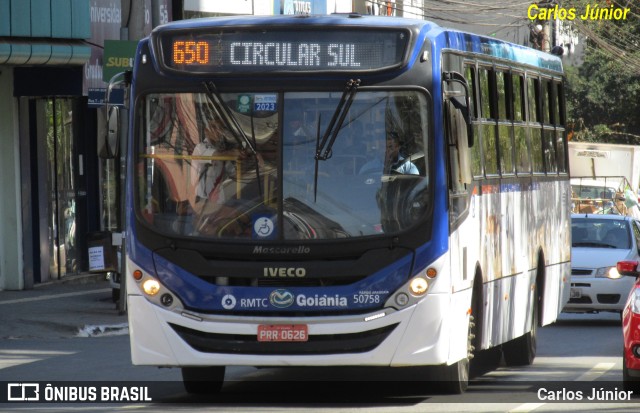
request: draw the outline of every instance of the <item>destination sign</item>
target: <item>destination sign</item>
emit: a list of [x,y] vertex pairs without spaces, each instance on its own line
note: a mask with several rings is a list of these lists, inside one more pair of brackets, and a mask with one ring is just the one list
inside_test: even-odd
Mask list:
[[370,30],[333,30],[321,30],[293,32],[289,31],[272,31],[250,32],[237,31],[216,33],[172,31],[162,32],[156,35],[155,44],[158,49],[162,66],[171,71],[198,73],[226,73],[247,72],[252,73],[269,72],[362,71],[381,70],[397,66],[403,62],[409,39],[408,32],[401,30],[374,31]]

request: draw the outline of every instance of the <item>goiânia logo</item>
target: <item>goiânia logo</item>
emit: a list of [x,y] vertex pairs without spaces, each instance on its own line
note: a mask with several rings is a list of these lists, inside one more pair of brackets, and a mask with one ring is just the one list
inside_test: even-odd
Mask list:
[[288,307],[292,305],[294,301],[294,295],[287,290],[283,289],[279,289],[271,292],[269,299],[271,304],[275,307],[280,308],[284,308]]

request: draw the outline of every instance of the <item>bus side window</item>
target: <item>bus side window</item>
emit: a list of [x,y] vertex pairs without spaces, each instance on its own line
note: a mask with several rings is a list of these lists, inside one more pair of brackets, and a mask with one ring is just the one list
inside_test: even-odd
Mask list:
[[556,92],[557,110],[557,114],[555,122],[556,130],[556,146],[557,150],[558,172],[563,173],[567,173],[566,150],[565,118],[564,97],[563,83],[559,82],[554,82]]
[[476,79],[475,75],[476,71],[474,67],[468,64],[465,68],[465,76],[469,90],[470,94],[470,103],[469,114],[472,119],[477,119],[478,117],[476,102],[477,97],[476,84]]
[[471,64],[467,64],[465,68],[465,75],[470,92],[470,105],[471,103],[470,114],[474,138],[474,144],[471,149],[471,169],[474,177],[481,177],[483,174],[482,170],[481,149],[480,150],[481,144],[479,134],[479,124],[478,120],[479,116],[478,109],[479,95],[478,91],[477,72],[476,68]]
[[509,74],[503,71],[496,71],[496,81],[498,112],[498,135],[500,162],[500,171],[502,175],[513,175],[515,170],[513,152],[514,145],[512,135],[512,107],[510,99],[506,98],[512,96],[508,93],[510,89],[510,78]]
[[516,173],[519,175],[526,175],[531,173],[531,165],[529,143],[527,129],[525,123],[525,91],[524,76],[521,74],[513,73],[511,77],[512,83],[513,105],[513,114],[514,128]]
[[548,174],[556,174],[558,170],[557,163],[555,137],[555,128],[550,124],[554,124],[556,115],[555,94],[552,88],[553,86],[551,79],[545,79],[542,84],[543,104],[543,128],[545,163],[545,169]]
[[530,134],[531,144],[532,172],[537,173],[544,173],[544,154],[542,142],[542,130],[540,114],[540,88],[539,79],[531,77],[528,77],[527,86],[528,120]]
[[482,112],[481,111],[480,140],[482,143],[482,157],[484,161],[484,171],[486,176],[498,175],[498,166],[496,136],[496,127],[495,120],[490,120],[496,118],[497,106],[495,99],[495,81],[494,70],[482,66],[479,70],[479,80],[481,104]]

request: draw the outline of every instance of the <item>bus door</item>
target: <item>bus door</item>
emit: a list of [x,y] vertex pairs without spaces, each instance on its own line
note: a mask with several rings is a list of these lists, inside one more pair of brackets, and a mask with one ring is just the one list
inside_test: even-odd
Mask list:
[[473,280],[473,274],[474,268],[472,259],[474,246],[480,242],[471,234],[479,234],[478,220],[474,218],[475,214],[470,213],[470,188],[471,184],[469,163],[464,158],[468,159],[468,151],[465,121],[459,110],[450,103],[445,103],[445,132],[447,136],[448,152],[448,163],[447,174],[449,189],[450,254],[451,260],[452,282],[455,291],[470,287]]
[[450,234],[450,250],[452,286],[454,291],[458,291],[471,287],[473,280],[475,250],[480,239],[474,238],[473,234],[479,234],[478,221],[470,208],[471,202],[471,182],[470,147],[473,143],[473,138],[469,133],[469,89],[465,90],[466,83],[460,74],[462,66],[460,57],[445,54],[443,61],[445,66],[453,69],[448,77],[450,81],[443,82],[444,94],[444,116],[443,123],[448,162],[447,169]]

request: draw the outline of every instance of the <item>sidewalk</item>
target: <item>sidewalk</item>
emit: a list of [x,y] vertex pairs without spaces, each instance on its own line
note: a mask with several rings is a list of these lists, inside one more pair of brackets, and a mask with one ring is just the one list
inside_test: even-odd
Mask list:
[[66,279],[39,285],[32,289],[19,291],[0,291],[0,339],[25,339],[87,337],[109,334],[124,334],[128,332],[126,315],[121,315],[112,299],[111,288],[103,273],[70,276]]

